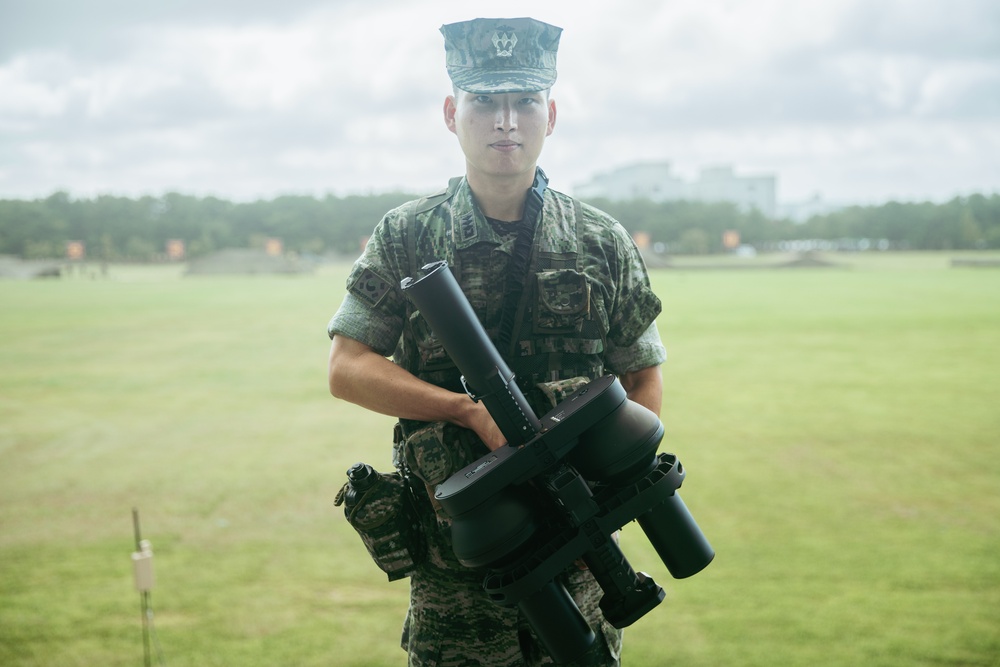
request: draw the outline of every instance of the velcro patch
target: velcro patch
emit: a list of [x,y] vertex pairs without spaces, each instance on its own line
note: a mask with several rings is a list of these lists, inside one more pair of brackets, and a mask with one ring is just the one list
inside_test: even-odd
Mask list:
[[351,293],[365,301],[373,307],[378,305],[390,289],[391,284],[369,268],[365,268],[349,286],[348,289]]
[[467,242],[475,239],[478,234],[478,230],[475,224],[475,219],[474,214],[470,212],[465,215],[460,219],[459,224],[460,241]]

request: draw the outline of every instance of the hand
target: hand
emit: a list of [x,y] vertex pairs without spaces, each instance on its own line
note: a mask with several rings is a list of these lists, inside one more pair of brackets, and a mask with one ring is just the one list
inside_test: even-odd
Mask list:
[[491,452],[507,444],[505,436],[502,433],[483,403],[479,402],[473,404],[474,408],[470,411],[469,422],[466,427],[474,431],[477,435],[486,445]]

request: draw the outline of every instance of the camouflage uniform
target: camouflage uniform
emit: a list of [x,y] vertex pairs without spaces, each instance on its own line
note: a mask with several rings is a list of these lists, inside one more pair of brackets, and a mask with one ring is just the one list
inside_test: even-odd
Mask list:
[[[611,372],[620,374],[663,363],[666,355],[653,323],[662,306],[651,290],[645,268],[629,234],[608,215],[548,188],[531,249],[521,300],[508,349],[500,349],[535,411],[540,415],[581,382]],[[348,278],[346,299],[329,324],[329,335],[343,335],[362,342],[424,380],[454,391],[462,391],[459,373],[421,315],[400,291],[400,281],[431,261],[446,260],[488,334],[496,342],[504,301],[503,288],[516,234],[516,224],[487,220],[475,205],[467,182],[454,178],[445,192],[393,209],[380,222]],[[411,578],[411,601],[401,640],[413,666],[503,666],[552,664],[517,609],[497,607],[482,591],[483,572],[462,567],[452,552],[448,535],[449,520],[432,503],[433,486],[488,451],[474,433],[451,424],[400,421],[405,439],[397,445],[396,460],[425,482],[429,493],[422,495],[421,515],[429,546],[429,559]],[[564,574],[567,587],[599,638],[580,665],[616,665],[620,654],[621,634],[604,620],[597,605],[603,592],[589,573],[572,568]]]

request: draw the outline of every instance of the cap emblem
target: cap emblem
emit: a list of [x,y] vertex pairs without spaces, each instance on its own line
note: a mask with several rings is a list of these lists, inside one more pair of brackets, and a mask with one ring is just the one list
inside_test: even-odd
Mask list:
[[512,31],[509,33],[496,31],[492,37],[492,41],[497,50],[497,57],[508,57],[512,56],[514,48],[517,42],[516,34]]

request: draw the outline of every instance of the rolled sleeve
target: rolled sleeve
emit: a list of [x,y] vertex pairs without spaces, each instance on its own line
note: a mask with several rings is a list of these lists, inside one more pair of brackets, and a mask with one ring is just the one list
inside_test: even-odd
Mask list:
[[388,214],[376,227],[361,256],[353,267],[346,281],[347,292],[339,308],[327,325],[327,333],[331,339],[336,335],[342,335],[359,341],[385,356],[391,355],[395,349],[402,333],[407,312],[406,300],[400,288],[399,253],[399,231],[402,218],[398,208]]
[[618,347],[609,341],[609,345],[605,355],[605,362],[607,370],[619,375],[653,366],[658,366],[666,361],[667,353],[662,341],[655,320],[646,329],[634,343],[628,346]]
[[400,327],[397,322],[373,312],[366,302],[350,293],[348,293],[337,311],[328,324],[327,333],[331,339],[336,335],[342,335],[365,344],[384,356],[392,354],[400,335]]
[[609,343],[622,349],[629,348],[648,332],[650,326],[661,312],[662,306],[661,301],[652,290],[647,270],[640,254],[630,236],[617,222],[613,228],[617,233],[615,237],[616,245],[615,262],[617,266],[617,273],[614,277],[616,285],[616,297],[610,319]]

